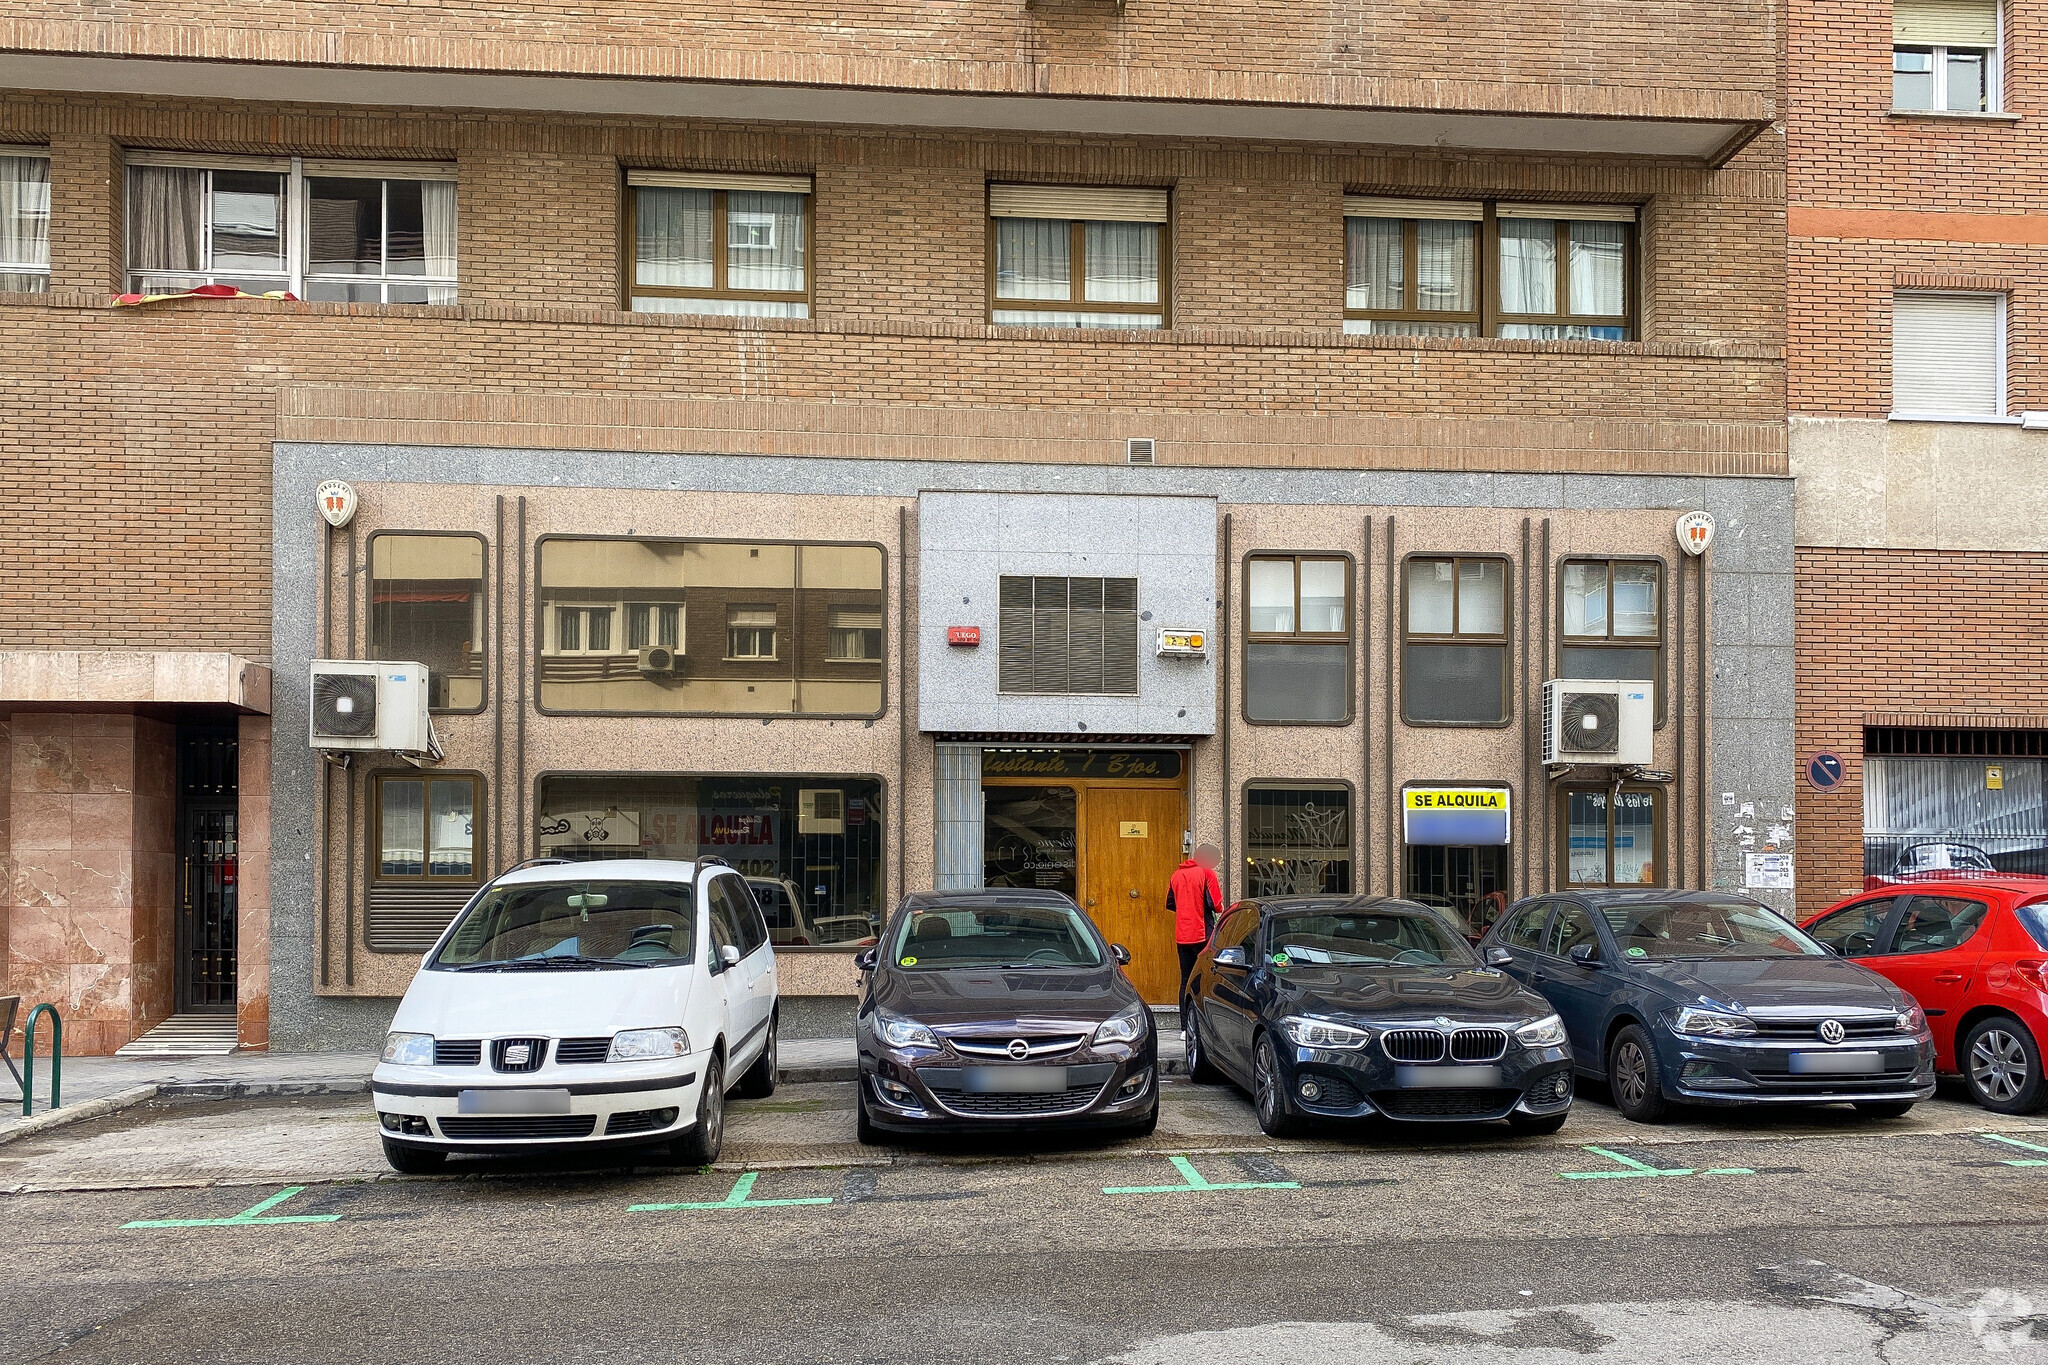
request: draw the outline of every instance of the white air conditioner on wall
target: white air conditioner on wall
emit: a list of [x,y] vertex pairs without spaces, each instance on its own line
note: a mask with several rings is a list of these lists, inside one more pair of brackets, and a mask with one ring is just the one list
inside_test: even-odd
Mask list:
[[416,755],[438,754],[428,711],[428,669],[418,662],[316,660],[312,662],[309,716],[310,744],[315,750],[349,752],[386,752]]
[[1543,762],[1547,765],[1583,764],[1637,767],[1652,762],[1653,703],[1652,684],[1646,681],[1553,679],[1545,681],[1543,693]]

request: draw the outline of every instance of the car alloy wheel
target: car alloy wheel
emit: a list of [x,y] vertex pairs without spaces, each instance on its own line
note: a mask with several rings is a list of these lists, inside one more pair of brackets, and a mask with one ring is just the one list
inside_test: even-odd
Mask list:
[[1647,1090],[1648,1080],[1648,1064],[1641,1047],[1632,1039],[1624,1039],[1616,1050],[1613,1084],[1620,1107],[1631,1110],[1641,1104]]
[[1261,1035],[1255,1047],[1253,1063],[1253,1099],[1257,1118],[1263,1133],[1273,1137],[1291,1136],[1301,1130],[1304,1121],[1292,1109],[1281,1087],[1276,1054],[1270,1036]]
[[2030,1067],[2027,1052],[2017,1037],[2004,1028],[1995,1025],[1977,1032],[1971,1047],[1968,1072],[1972,1086],[1983,1099],[1995,1104],[2010,1104],[2016,1101],[2029,1080]]

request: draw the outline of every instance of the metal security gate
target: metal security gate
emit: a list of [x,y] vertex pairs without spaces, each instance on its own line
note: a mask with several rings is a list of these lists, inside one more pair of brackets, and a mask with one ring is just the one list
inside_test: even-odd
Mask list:
[[186,728],[179,735],[178,865],[176,941],[176,1010],[181,1013],[232,1013],[236,1008],[236,930],[238,878],[237,837],[237,743],[233,730]]

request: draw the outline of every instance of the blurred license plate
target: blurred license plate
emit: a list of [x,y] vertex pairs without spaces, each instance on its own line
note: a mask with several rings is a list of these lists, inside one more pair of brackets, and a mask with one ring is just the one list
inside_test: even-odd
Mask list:
[[966,1069],[965,1088],[968,1093],[1058,1093],[1068,1088],[1066,1067],[974,1067]]
[[1790,1057],[1789,1070],[1794,1074],[1849,1074],[1872,1073],[1882,1071],[1881,1054],[1875,1051],[1794,1053]]
[[567,1115],[570,1110],[568,1089],[508,1089],[504,1090],[461,1090],[458,1096],[458,1113],[465,1115],[477,1114],[514,1115]]
[[1498,1066],[1399,1066],[1396,1071],[1397,1085],[1406,1088],[1496,1088],[1502,1085],[1501,1070]]

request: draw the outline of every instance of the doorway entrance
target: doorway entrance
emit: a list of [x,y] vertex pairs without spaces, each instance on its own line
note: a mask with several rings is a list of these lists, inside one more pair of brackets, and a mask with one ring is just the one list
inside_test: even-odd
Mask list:
[[1055,889],[1075,898],[1110,942],[1125,945],[1133,957],[1125,972],[1148,1004],[1177,1004],[1179,975],[1172,920],[1165,910],[1166,883],[1182,859],[1187,813],[1180,751],[1064,750],[986,750],[983,755],[984,886]]
[[237,1001],[236,947],[238,874],[237,840],[238,744],[233,727],[180,727],[177,826],[177,900],[175,942],[176,1013],[235,1013]]

